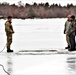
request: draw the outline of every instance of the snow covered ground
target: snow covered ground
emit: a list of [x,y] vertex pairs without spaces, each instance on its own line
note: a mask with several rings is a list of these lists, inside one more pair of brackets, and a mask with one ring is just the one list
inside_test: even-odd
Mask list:
[[[13,25],[15,33],[13,36],[12,50],[13,48],[15,51],[24,50],[47,50],[51,49],[49,50],[54,49],[64,49],[65,47],[66,46],[67,46],[65,38],[65,35],[63,34],[64,26],[66,19],[31,19],[33,20],[29,19],[23,20],[20,19],[16,20],[18,19],[13,19],[12,25]],[[4,29],[4,26],[5,20],[0,20],[0,27],[1,25],[0,30],[0,49],[2,49],[6,43],[6,37]]]
[[[64,28],[64,24],[66,20],[67,19],[34,19],[30,20],[32,19],[20,20],[14,19],[13,22],[13,26],[15,31],[15,35],[14,33],[13,38],[12,49],[14,49],[15,53],[6,53],[6,49],[1,53],[0,54],[0,64],[3,65],[5,70],[9,73],[11,74],[9,75],[76,75],[76,54],[72,53],[58,53],[60,54],[54,53],[54,54],[47,50],[57,50],[63,52],[61,51],[65,52],[64,50],[65,46],[67,46],[65,38],[65,35],[63,33]],[[0,50],[2,50],[6,43],[6,34],[5,36],[4,26],[5,20],[0,20]],[[7,75],[4,71],[1,65],[0,67],[0,75]],[[22,52],[16,53],[19,51],[29,51],[27,50],[31,50],[31,52],[33,53],[27,52]],[[37,51],[41,50],[44,52],[38,52]],[[33,50],[37,52],[33,52],[32,52]],[[39,53],[44,53],[42,54]],[[47,51],[44,51],[45,50]]]

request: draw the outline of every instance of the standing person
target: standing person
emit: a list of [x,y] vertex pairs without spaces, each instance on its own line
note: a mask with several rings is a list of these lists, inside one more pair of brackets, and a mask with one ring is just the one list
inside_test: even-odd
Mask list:
[[70,43],[70,47],[69,51],[75,51],[75,32],[76,28],[75,17],[73,14],[71,17],[72,18],[71,23],[69,30],[69,35]]
[[14,51],[10,49],[10,47],[12,43],[12,36],[14,32],[12,25],[11,26],[12,21],[12,17],[10,16],[9,15],[5,24],[5,30],[7,38],[7,52],[12,52]]
[[70,47],[70,42],[68,32],[71,22],[71,15],[68,15],[67,18],[68,18],[66,22],[65,23],[64,34],[66,34],[66,37],[67,47],[65,47],[65,49],[69,49]]

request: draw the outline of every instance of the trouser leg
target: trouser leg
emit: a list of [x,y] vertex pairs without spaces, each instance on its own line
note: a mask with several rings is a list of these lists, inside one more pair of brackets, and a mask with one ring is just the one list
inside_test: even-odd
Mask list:
[[70,39],[71,49],[73,49],[74,51],[75,47],[75,35],[71,34],[70,33],[70,37],[69,35]]
[[70,47],[70,40],[68,35],[66,33],[66,39],[68,47]]
[[12,43],[12,35],[8,36],[7,37],[7,50],[10,50],[10,47]]

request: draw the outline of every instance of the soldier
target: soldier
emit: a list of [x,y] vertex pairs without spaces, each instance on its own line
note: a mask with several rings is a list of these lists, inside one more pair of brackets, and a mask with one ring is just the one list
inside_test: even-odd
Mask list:
[[67,18],[68,18],[66,22],[65,23],[64,34],[66,34],[66,37],[67,47],[65,47],[65,49],[69,49],[70,47],[70,42],[68,32],[71,22],[71,15],[68,15]]
[[7,38],[7,52],[12,52],[14,51],[10,49],[10,46],[12,42],[12,36],[14,32],[13,28],[11,24],[12,23],[11,20],[12,22],[12,17],[11,16],[7,16],[9,17],[6,19],[8,19],[5,24],[5,30]]
[[75,36],[76,24],[75,16],[73,15],[70,17],[72,18],[70,27],[68,33],[69,33],[70,45],[71,43],[69,51],[75,51]]

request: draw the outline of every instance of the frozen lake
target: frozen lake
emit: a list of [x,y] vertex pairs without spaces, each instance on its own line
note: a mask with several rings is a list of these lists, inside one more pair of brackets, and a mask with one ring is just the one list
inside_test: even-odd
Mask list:
[[[12,53],[14,54],[1,53],[0,56],[0,64],[2,64],[7,72],[11,74],[10,75],[76,75],[76,55],[70,54],[62,54],[48,55],[19,55]],[[0,75],[7,75],[9,74],[6,74],[3,70],[1,66],[0,67]]]
[[[32,19],[21,20],[13,19],[13,24],[12,22],[15,31],[15,35],[14,33],[13,37],[12,50],[13,48],[15,52],[22,50],[50,50],[54,49],[61,50],[65,48],[65,46],[67,46],[65,38],[65,35],[63,33],[64,28],[64,24],[66,20],[67,19],[34,19],[30,20]],[[6,49],[1,53],[0,54],[0,65],[3,65],[5,69],[9,74],[10,72],[10,75],[76,75],[76,54],[61,54],[39,55],[27,55],[23,54],[21,55],[13,53],[6,53]],[[6,20],[0,20],[0,50],[2,50],[6,43],[6,35],[4,29],[4,24]],[[7,74],[3,71],[3,70],[1,66],[0,67],[0,75],[9,75]],[[49,52],[45,52],[45,54],[47,53],[51,53]],[[26,53],[28,52],[23,52]]]
[[[13,38],[12,49],[16,50],[14,51],[25,50],[44,50],[59,49],[64,49],[65,47],[66,46],[67,46],[65,38],[65,35],[63,34],[64,26],[66,19],[31,19],[33,20],[29,19],[23,20],[20,19],[16,20],[18,19],[13,19],[12,24],[14,28],[15,34],[14,33]],[[4,24],[6,20],[0,20],[0,49],[2,49],[6,43],[6,36],[4,28]]]

